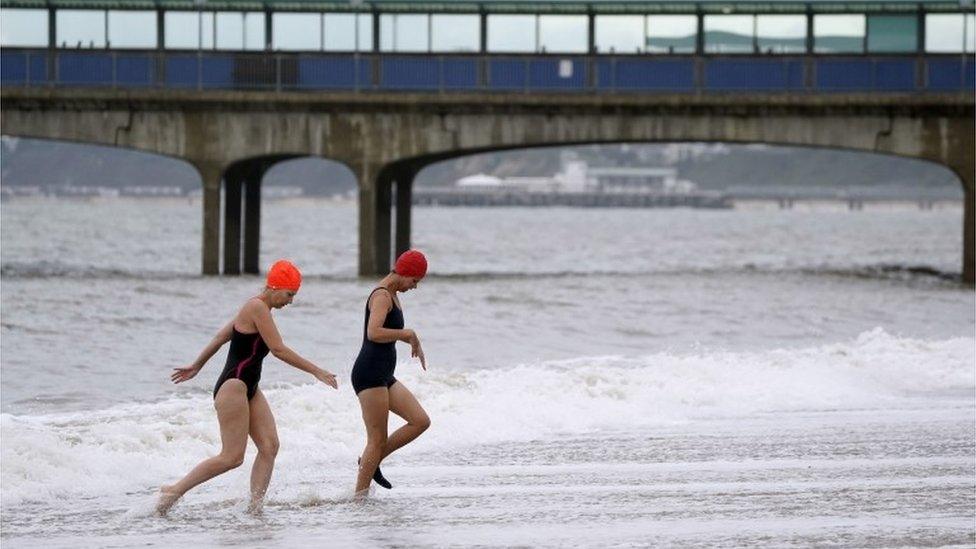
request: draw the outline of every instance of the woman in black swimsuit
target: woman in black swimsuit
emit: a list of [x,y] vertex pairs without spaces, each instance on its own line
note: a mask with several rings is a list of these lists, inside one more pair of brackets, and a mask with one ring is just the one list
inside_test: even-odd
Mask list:
[[[359,399],[367,434],[367,442],[361,458],[355,493],[361,497],[367,494],[371,477],[386,489],[392,487],[379,470],[379,464],[389,454],[415,439],[429,427],[430,419],[412,393],[393,376],[396,363],[395,342],[402,341],[411,344],[412,356],[419,358],[422,368],[426,370],[425,358],[418,336],[413,330],[405,329],[402,311],[396,294],[414,289],[427,272],[427,262],[423,254],[415,250],[409,250],[398,258],[394,270],[382,280],[369,296],[366,306],[363,344],[352,371],[352,383]],[[388,436],[388,419],[391,411],[408,422]]]
[[258,449],[252,470],[250,511],[259,513],[271,476],[278,447],[276,425],[268,403],[258,386],[264,357],[270,352],[282,361],[310,374],[336,389],[337,383],[333,374],[318,367],[285,346],[272,318],[271,310],[284,307],[291,303],[301,284],[301,273],[290,262],[282,260],[274,264],[268,274],[266,287],[261,294],[248,300],[231,322],[221,329],[190,366],[174,369],[171,379],[176,384],[193,378],[213,355],[230,340],[230,347],[225,367],[214,388],[214,403],[220,426],[222,448],[219,454],[200,463],[176,484],[162,486],[156,509],[159,514],[164,514],[190,489],[216,476],[242,465],[249,435]]

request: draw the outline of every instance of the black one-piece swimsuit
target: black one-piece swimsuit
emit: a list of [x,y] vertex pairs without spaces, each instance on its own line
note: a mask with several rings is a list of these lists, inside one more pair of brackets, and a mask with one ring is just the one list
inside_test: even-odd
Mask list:
[[261,337],[259,333],[241,333],[234,328],[226,363],[223,371],[217,381],[214,390],[215,399],[222,384],[229,379],[239,379],[245,383],[247,390],[247,397],[249,401],[256,392],[261,375],[263,358],[269,353],[269,349]]
[[[351,375],[352,386],[357,394],[366,389],[377,387],[391,387],[396,381],[394,374],[396,359],[395,342],[383,343],[378,343],[368,340],[367,333],[370,314],[368,297],[366,305],[363,342],[361,350],[354,364]],[[383,326],[389,329],[401,329],[405,326],[402,312],[394,302],[391,310],[387,313]],[[384,288],[375,288],[369,297],[378,290],[387,290]]]

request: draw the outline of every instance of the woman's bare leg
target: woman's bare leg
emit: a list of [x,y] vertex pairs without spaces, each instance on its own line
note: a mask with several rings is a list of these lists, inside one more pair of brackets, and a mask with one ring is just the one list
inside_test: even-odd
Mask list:
[[387,428],[389,409],[389,391],[385,386],[362,390],[358,395],[362,410],[362,414],[367,433],[367,442],[361,458],[356,485],[356,495],[362,497],[366,495],[375,470],[381,460],[387,440]]
[[160,497],[156,507],[157,514],[165,515],[175,502],[192,488],[212,478],[241,465],[244,459],[249,423],[249,409],[245,384],[237,378],[225,381],[217,393],[214,403],[220,426],[222,449],[218,455],[204,460],[195,467],[182,479],[175,484],[161,486]]
[[259,388],[250,402],[250,436],[256,445],[258,452],[253,465],[251,476],[251,499],[249,511],[253,513],[261,513],[264,499],[272,474],[275,460],[279,447],[279,441],[275,421],[268,402]]
[[389,389],[389,410],[407,421],[407,424],[402,426],[389,436],[383,452],[383,458],[420,436],[430,425],[430,418],[414,396],[401,382],[397,381]]

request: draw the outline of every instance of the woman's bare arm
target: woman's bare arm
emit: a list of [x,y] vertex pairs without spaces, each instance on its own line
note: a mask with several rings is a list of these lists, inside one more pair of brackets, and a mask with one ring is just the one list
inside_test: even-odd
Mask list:
[[244,311],[253,321],[262,339],[276,358],[298,369],[308,373],[336,389],[337,383],[334,374],[320,368],[285,345],[268,308],[261,301],[253,300],[245,306]]
[[401,341],[411,344],[412,356],[419,358],[422,368],[426,371],[426,360],[417,334],[411,329],[392,329],[383,327],[386,317],[393,305],[392,298],[388,292],[376,292],[373,296],[370,303],[370,315],[367,327],[367,338],[376,343],[387,343]]
[[235,317],[228,324],[221,328],[207,345],[201,352],[193,363],[185,367],[179,368],[175,368],[171,376],[171,380],[175,383],[186,381],[194,377],[217,351],[226,343],[231,340],[232,336]]
[[373,293],[369,306],[370,315],[367,327],[367,338],[374,343],[388,343],[398,341],[409,342],[413,335],[413,331],[408,329],[392,329],[383,327],[386,317],[393,305],[392,298],[389,293],[385,291]]

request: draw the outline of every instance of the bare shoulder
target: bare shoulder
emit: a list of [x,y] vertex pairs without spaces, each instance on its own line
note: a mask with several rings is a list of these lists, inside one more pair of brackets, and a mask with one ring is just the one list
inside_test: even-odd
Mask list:
[[246,322],[249,321],[253,322],[255,319],[260,318],[270,313],[266,305],[259,298],[256,297],[248,299],[243,306],[242,306],[238,315],[238,319]]
[[389,291],[382,289],[376,289],[372,294],[370,298],[370,309],[372,310],[378,307],[387,310],[391,308],[392,304],[392,297]]

